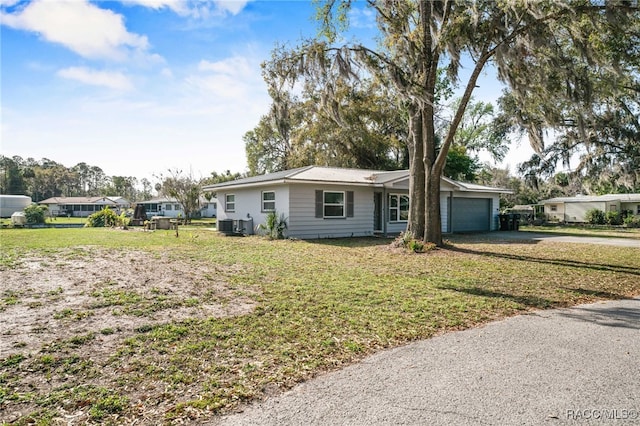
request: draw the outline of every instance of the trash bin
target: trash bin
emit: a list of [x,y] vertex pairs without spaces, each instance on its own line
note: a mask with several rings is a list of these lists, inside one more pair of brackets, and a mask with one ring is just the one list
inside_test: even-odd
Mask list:
[[521,216],[522,215],[515,213],[517,214],[513,214],[513,220],[512,218],[513,226],[513,230],[518,231],[519,229],[519,223]]
[[499,214],[500,227],[500,231],[508,231],[510,226],[509,222],[510,222],[509,214]]

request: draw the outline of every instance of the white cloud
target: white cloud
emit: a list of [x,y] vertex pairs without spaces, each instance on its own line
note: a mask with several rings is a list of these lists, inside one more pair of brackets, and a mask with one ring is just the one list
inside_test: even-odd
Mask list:
[[353,7],[348,13],[349,20],[350,24],[353,28],[376,28],[376,16],[374,12],[370,9],[366,8],[361,8]]
[[0,17],[3,23],[13,28],[30,31],[40,34],[42,38],[50,42],[58,43],[84,57],[94,59],[108,59],[122,61],[126,59],[133,53],[138,56],[149,48],[148,37],[128,32],[124,24],[123,16],[102,8],[83,0],[36,0],[18,11],[11,13],[0,12]]
[[173,71],[169,68],[166,67],[162,69],[160,73],[163,77],[168,78],[174,78]]
[[152,9],[159,10],[164,8],[168,8],[180,15],[186,15],[189,13],[189,9],[185,0],[120,0],[123,4],[128,5],[138,5]]
[[230,13],[234,15],[238,14],[246,5],[249,1],[239,0],[231,0],[227,1],[221,1],[217,2],[219,8]]
[[19,2],[21,0],[0,0],[0,7],[9,7],[13,6]]
[[213,62],[202,60],[198,65],[198,69],[201,71],[211,71],[217,73],[231,75],[236,75],[246,77],[254,73],[251,71],[254,69],[247,58],[239,56],[235,56],[221,61]]
[[219,15],[228,13],[235,15],[241,12],[250,0],[228,0],[224,1],[218,0],[120,0],[123,4],[138,5],[156,10],[167,8],[181,16],[186,16],[199,19],[206,19],[214,15]]
[[198,64],[198,74],[187,77],[187,83],[192,86],[208,91],[217,97],[232,100],[235,102],[242,102],[249,99],[252,92],[255,92],[255,87],[263,90],[264,84],[261,77],[259,65],[242,56],[236,56],[215,62],[203,60]]
[[86,84],[105,87],[112,89],[125,91],[133,88],[133,85],[128,77],[119,72],[100,71],[82,67],[71,67],[57,71],[57,75],[64,78],[77,81]]

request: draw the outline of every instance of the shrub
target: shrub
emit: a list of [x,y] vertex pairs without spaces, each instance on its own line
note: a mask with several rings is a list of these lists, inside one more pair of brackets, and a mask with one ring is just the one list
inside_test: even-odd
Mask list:
[[87,220],[86,227],[95,227],[116,226],[119,220],[119,216],[106,206],[104,209],[89,216]]
[[622,225],[622,218],[621,214],[617,211],[607,211],[605,215],[605,220],[607,224],[612,225]]
[[118,217],[117,215],[116,225],[119,226],[126,228],[130,223],[131,221],[130,217],[127,211],[123,211]]
[[606,223],[605,213],[601,210],[597,209],[591,209],[586,212],[585,217],[588,223],[591,224],[597,225],[601,225]]
[[264,224],[259,224],[258,227],[261,230],[270,238],[275,239],[284,239],[284,233],[288,227],[287,223],[287,219],[282,213],[279,217],[275,210],[268,213]]
[[28,224],[44,224],[46,217],[46,213],[49,209],[45,206],[39,206],[34,204],[29,206],[24,209],[26,220]]
[[623,221],[624,225],[625,226],[631,228],[640,228],[640,215],[627,215]]
[[433,243],[426,243],[423,241],[415,238],[412,233],[408,232],[404,232],[397,237],[392,244],[392,246],[397,247],[401,247],[411,252],[418,253],[423,253],[435,249],[436,245]]

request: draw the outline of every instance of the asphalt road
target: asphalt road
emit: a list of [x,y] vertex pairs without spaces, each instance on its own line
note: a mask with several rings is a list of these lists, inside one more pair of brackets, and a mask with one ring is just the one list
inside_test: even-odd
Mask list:
[[506,425],[607,424],[640,425],[640,298],[585,305],[567,309],[539,311],[491,323],[478,328],[451,333],[379,353],[345,369],[324,375],[300,385],[288,392],[247,408],[241,413],[218,419],[212,424],[227,425]]

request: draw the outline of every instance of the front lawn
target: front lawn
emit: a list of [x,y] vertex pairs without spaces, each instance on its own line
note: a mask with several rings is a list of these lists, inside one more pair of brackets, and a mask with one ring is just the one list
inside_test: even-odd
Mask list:
[[[124,424],[139,422],[200,422],[252,400],[281,391],[321,373],[350,364],[376,351],[536,309],[567,306],[594,300],[640,296],[640,259],[635,248],[578,244],[494,242],[452,237],[447,247],[422,254],[406,254],[390,247],[390,240],[372,238],[310,241],[270,241],[257,237],[224,237],[213,231],[194,227],[180,232],[155,231],[96,229],[0,229],[2,286],[0,297],[0,323],[16,325],[3,331],[3,343],[0,347],[0,420],[22,424],[46,424],[66,417],[81,422]],[[28,314],[38,320],[28,324]]]
[[549,233],[567,235],[583,236],[604,237],[625,238],[640,239],[640,228],[632,228],[621,226],[593,225],[584,224],[578,225],[556,224],[549,224],[537,226],[521,226],[519,231],[530,232],[534,232]]

